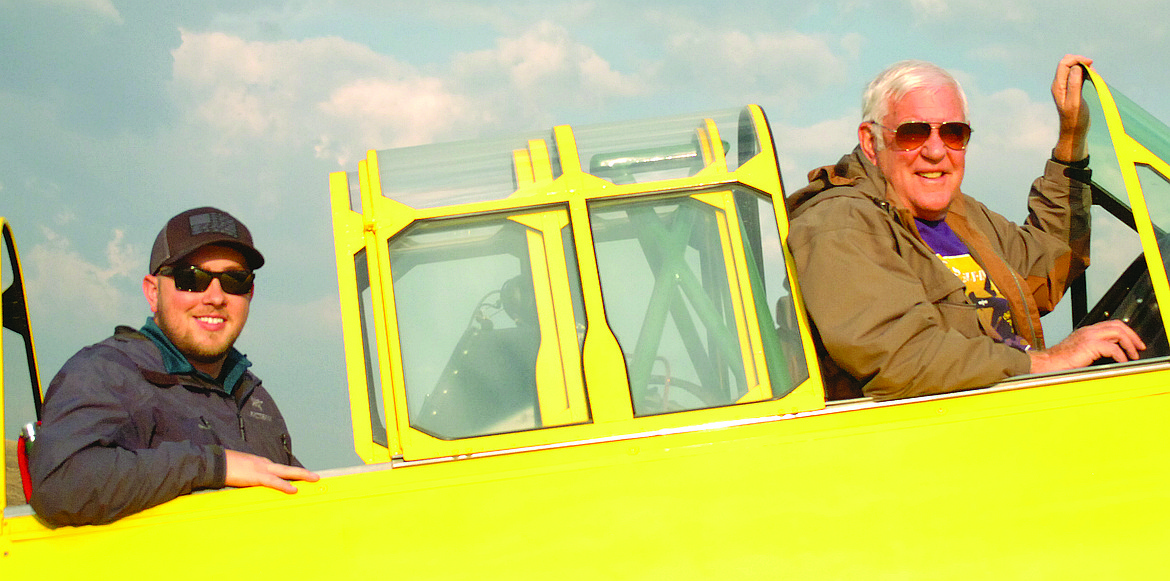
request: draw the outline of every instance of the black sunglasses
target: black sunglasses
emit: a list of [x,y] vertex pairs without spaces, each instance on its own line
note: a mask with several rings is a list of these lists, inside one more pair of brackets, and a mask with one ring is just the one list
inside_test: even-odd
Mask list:
[[163,266],[158,271],[158,275],[172,277],[178,290],[188,292],[205,292],[213,279],[218,279],[222,290],[226,293],[236,295],[245,295],[253,289],[254,271],[237,270],[220,272],[209,272],[195,266]]
[[933,130],[937,127],[940,139],[947,148],[954,150],[964,150],[972,132],[971,128],[967,123],[959,122],[949,122],[938,124],[933,124],[925,122],[907,122],[900,124],[895,130],[875,122],[870,122],[875,125],[893,133],[894,137],[893,145],[895,149],[905,151],[913,150],[923,145],[929,138]]

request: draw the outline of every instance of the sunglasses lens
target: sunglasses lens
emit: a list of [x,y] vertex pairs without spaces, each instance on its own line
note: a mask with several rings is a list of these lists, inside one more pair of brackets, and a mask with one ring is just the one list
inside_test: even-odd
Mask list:
[[221,287],[224,291],[230,294],[243,295],[250,291],[253,285],[254,273],[245,271],[226,271],[216,275],[220,282]]
[[[927,122],[907,122],[898,126],[894,133],[894,146],[898,149],[906,151],[912,150],[922,146],[930,137],[933,127]],[[940,139],[947,148],[954,150],[960,150],[964,149],[970,137],[971,129],[968,124],[960,122],[948,122],[940,125],[938,130]]]
[[922,122],[909,122],[899,125],[895,132],[895,146],[903,150],[909,150],[914,149],[922,145],[929,138],[931,131],[931,127],[928,123]]
[[210,284],[212,278],[209,273],[195,268],[186,268],[188,269],[175,270],[172,275],[177,289],[186,292],[202,292],[206,290]]
[[208,272],[193,266],[180,269],[170,269],[159,272],[173,277],[176,289],[186,292],[203,292],[207,290],[213,279],[218,279],[222,290],[228,294],[241,295],[246,294],[253,289],[254,273],[247,271],[230,271],[215,273]]
[[960,150],[965,147],[970,137],[971,131],[970,126],[964,123],[956,122],[943,123],[939,128],[939,135],[945,146],[951,149]]

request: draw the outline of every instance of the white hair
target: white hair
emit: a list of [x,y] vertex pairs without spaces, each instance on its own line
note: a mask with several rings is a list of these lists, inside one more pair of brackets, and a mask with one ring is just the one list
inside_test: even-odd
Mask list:
[[[967,122],[968,114],[967,100],[959,82],[945,70],[935,64],[919,60],[906,60],[891,65],[870,82],[863,94],[862,105],[862,122],[883,123],[893,104],[913,90],[928,87],[953,87],[958,95],[961,103],[963,120]],[[880,149],[885,146],[882,131],[872,131],[877,145]]]

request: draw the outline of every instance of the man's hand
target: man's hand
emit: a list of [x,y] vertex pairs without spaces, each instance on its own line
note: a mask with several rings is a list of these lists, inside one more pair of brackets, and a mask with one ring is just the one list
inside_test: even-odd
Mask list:
[[1085,367],[1098,359],[1108,357],[1119,363],[1138,358],[1138,352],[1145,349],[1146,345],[1130,327],[1121,321],[1108,320],[1078,329],[1058,344],[1046,350],[1030,351],[1031,361],[1031,373],[1040,373]]
[[1091,120],[1088,108],[1084,103],[1081,96],[1084,79],[1084,72],[1081,66],[1090,67],[1093,60],[1082,56],[1069,54],[1064,56],[1058,65],[1052,87],[1052,93],[1060,120],[1060,131],[1057,144],[1053,151],[1054,158],[1063,162],[1074,162],[1082,160],[1087,155],[1086,138]]
[[298,491],[288,480],[296,480],[314,482],[320,479],[317,474],[303,468],[275,463],[263,457],[232,450],[225,450],[226,460],[226,486],[238,487],[265,486],[291,494]]

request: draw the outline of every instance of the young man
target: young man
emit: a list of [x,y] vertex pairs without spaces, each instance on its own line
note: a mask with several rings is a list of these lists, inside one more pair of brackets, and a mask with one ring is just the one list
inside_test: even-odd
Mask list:
[[226,212],[203,206],[174,216],[157,236],[151,255],[149,274],[143,278],[143,292],[153,314],[139,331],[120,325],[112,337],[81,350],[66,363],[46,390],[41,425],[29,462],[33,483],[31,503],[38,516],[53,526],[108,523],[198,489],[260,485],[291,493],[297,492],[290,480],[316,481],[319,476],[303,468],[292,453],[290,437],[280,412],[258,378],[246,369],[252,364],[233,345],[247,321],[255,271],[265,263],[245,226]]
[[835,164],[812,172],[809,185],[789,197],[790,244],[808,312],[819,333],[831,398],[868,396],[889,399],[952,391],[988,385],[1014,375],[1083,367],[1104,356],[1123,362],[1146,347],[1131,329],[1117,320],[1079,329],[1059,344],[1045,350],[1039,316],[1053,309],[1070,281],[1082,272],[1088,261],[1090,187],[1086,142],[1090,114],[1081,99],[1083,71],[1092,61],[1069,54],[1060,61],[1051,89],[1060,121],[1059,137],[1043,176],[1034,182],[1029,198],[1029,219],[1019,227],[961,192],[968,138],[967,103],[958,82],[941,68],[921,61],[906,61],[890,67],[871,82],[865,93],[858,148]]

